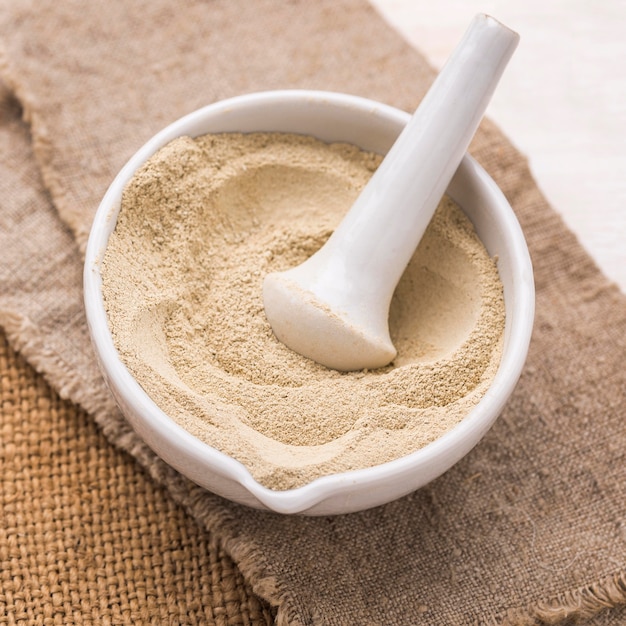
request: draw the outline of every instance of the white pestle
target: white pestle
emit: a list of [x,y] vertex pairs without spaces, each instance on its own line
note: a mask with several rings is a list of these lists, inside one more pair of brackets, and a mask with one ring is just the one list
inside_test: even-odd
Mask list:
[[497,84],[518,43],[518,35],[488,15],[477,15],[412,117],[374,174],[340,224],[323,247],[299,266],[285,271],[267,274],[263,286],[265,313],[276,337],[291,349],[330,368],[343,371],[378,368],[389,364],[397,354],[388,329],[389,308],[394,291],[450,181],[461,161],[481,120]]

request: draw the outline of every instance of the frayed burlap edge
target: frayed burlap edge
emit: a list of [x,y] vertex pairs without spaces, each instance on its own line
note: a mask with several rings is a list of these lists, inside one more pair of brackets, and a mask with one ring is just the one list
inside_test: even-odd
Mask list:
[[[222,542],[223,547],[244,574],[255,593],[271,605],[276,608],[275,621],[276,626],[307,626],[305,622],[301,620],[300,612],[293,606],[294,598],[287,592],[281,589],[275,577],[266,571],[265,557],[256,550],[251,549],[243,543],[235,539]],[[322,623],[319,619],[316,623]]]
[[107,394],[104,387],[87,397],[81,390],[82,385],[75,374],[54,349],[49,346],[36,327],[28,318],[13,311],[0,310],[0,325],[4,330],[11,347],[22,355],[36,371],[43,375],[46,380],[57,392],[61,398],[69,400],[80,406],[95,417],[108,436],[115,437],[124,449],[133,450],[135,446],[125,446],[124,442],[136,435],[123,419],[110,419],[112,411],[117,410],[111,396]]
[[562,593],[554,597],[531,604],[524,608],[508,610],[501,622],[502,626],[556,626],[560,624],[579,624],[583,620],[592,619],[604,611],[617,608],[626,604],[626,570],[618,572],[582,587]]

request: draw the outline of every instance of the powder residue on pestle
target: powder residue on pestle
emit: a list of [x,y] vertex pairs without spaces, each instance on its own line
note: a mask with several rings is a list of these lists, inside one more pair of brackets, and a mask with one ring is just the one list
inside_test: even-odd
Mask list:
[[380,161],[380,157],[345,144],[326,144],[307,136],[273,133],[228,134],[176,139],[164,147],[140,169],[126,187],[116,227],[110,239],[102,269],[105,304],[115,345],[128,369],[160,408],[196,437],[242,462],[260,483],[277,490],[300,486],[322,475],[371,466],[399,458],[432,442],[459,422],[484,395],[500,362],[504,323],[504,301],[495,261],[490,258],[466,216],[448,197],[444,198],[396,289],[390,312],[390,334],[399,354],[391,365],[377,370],[342,373],[328,369],[293,352],[276,339],[265,316],[262,301],[263,276],[299,264],[320,248],[350,207]]

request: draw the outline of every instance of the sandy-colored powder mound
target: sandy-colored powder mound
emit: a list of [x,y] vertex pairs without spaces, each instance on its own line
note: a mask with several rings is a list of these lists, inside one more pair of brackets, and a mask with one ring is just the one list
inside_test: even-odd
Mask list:
[[275,338],[262,310],[262,282],[265,274],[301,263],[324,243],[378,165],[381,158],[346,145],[327,145],[306,136],[260,133],[247,135],[229,134],[176,139],[153,157],[135,176],[126,189],[116,229],[111,238],[103,266],[104,294],[114,341],[125,364],[158,406],[200,439],[240,460],[262,484],[275,489],[293,488],[325,474],[370,466],[397,458],[428,444],[455,425],[483,397],[500,361],[504,319],[504,302],[497,270],[462,211],[448,199],[443,200],[397,289],[390,312],[390,331],[399,355],[392,364],[379,370],[345,373],[329,370],[289,350]]

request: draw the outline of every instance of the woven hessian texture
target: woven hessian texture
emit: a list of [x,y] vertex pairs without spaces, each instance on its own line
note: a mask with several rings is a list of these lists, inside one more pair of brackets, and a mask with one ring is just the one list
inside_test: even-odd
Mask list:
[[4,334],[0,334],[0,433],[3,443],[0,455],[0,624],[200,624],[264,626],[273,622],[269,609],[254,596],[237,568],[209,532],[202,529],[170,496],[141,470],[130,456],[109,444],[95,424],[79,407],[61,399],[8,345]]
[[[404,43],[363,0],[275,1],[214,0],[210,1],[126,0],[92,3],[76,0],[0,0],[0,291],[0,323],[19,359],[2,343],[0,624],[265,623],[271,615],[250,590],[274,608],[279,625],[426,624],[623,624],[626,620],[626,297],[603,276],[537,189],[523,157],[492,124],[484,123],[470,150],[506,193],[522,224],[535,266],[537,317],[529,357],[518,387],[498,422],[476,449],[442,477],[416,493],[371,511],[336,518],[290,518],[246,509],[205,492],[166,466],[137,438],[114,405],[94,361],[83,313],[81,288],[82,254],[93,214],[108,183],[130,155],[158,129],[186,112],[224,97],[264,89],[300,87],[350,92],[413,110],[434,76],[423,57]],[[25,363],[44,375],[50,389]]]

